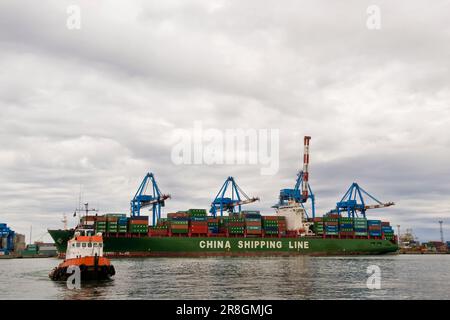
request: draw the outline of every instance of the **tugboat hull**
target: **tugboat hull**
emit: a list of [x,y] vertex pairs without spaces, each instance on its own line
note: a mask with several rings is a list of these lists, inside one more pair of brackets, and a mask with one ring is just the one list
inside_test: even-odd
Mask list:
[[[115,270],[113,266],[102,266],[97,268],[97,271],[93,266],[86,267],[88,266],[80,266],[81,281],[102,280],[108,280],[115,275]],[[66,281],[73,273],[73,271],[68,273],[67,271],[67,267],[56,267],[49,275],[50,279],[56,281]]]
[[115,270],[113,265],[111,265],[107,259],[102,257],[83,257],[85,258],[70,259],[66,260],[57,267],[52,270],[49,275],[50,279],[56,281],[65,281],[73,274],[73,270],[67,271],[69,267],[74,266],[79,267],[80,271],[80,278],[82,281],[93,280],[107,280],[115,275]]

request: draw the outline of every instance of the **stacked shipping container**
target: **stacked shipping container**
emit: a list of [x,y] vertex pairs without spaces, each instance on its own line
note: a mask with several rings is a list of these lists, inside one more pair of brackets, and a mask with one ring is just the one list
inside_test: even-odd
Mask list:
[[239,235],[243,235],[245,231],[245,219],[237,214],[232,214],[234,215],[229,216],[227,220],[225,220],[226,222],[227,232],[230,234]]
[[188,234],[189,232],[189,214],[186,212],[179,212],[175,213],[169,213],[168,216],[168,221],[169,231],[173,234]]
[[130,233],[134,233],[141,234],[145,233],[146,235],[148,232],[148,216],[133,216],[135,217],[130,217],[128,223],[128,229]]
[[119,226],[118,222],[119,218],[125,218],[127,217],[123,214],[108,214],[106,215],[107,221],[107,228],[106,228],[108,233],[118,233],[119,231]]
[[325,230],[325,234],[334,236],[339,234],[339,215],[331,214],[329,215],[323,217],[323,218]]
[[320,235],[320,236],[324,235],[324,229],[323,218],[321,217],[316,217],[318,218],[313,218],[314,228],[314,232],[317,234],[315,235]]
[[168,226],[169,226],[167,218],[161,218],[157,221],[157,225],[155,226],[149,227],[149,236],[167,236],[168,234]]
[[118,233],[126,233],[127,231],[128,222],[128,218],[124,215],[124,216],[119,217],[117,221],[118,229]]
[[391,227],[389,222],[382,222],[381,225],[381,231],[384,238],[388,240],[393,240],[394,238],[394,231],[392,227]]
[[262,222],[264,233],[264,234],[269,235],[285,235],[286,233],[286,220],[284,216],[262,216]]
[[245,222],[245,227],[247,235],[255,235],[260,236],[262,233],[262,220],[261,215],[259,211],[244,211],[241,213],[241,217],[243,217]]
[[368,235],[367,224],[367,219],[365,218],[355,218],[354,220],[355,236],[366,236]]
[[382,236],[381,225],[381,220],[367,220],[367,221],[369,236],[374,237],[380,237]]
[[190,234],[199,235],[206,235],[208,232],[208,226],[207,213],[205,209],[190,209],[189,208],[188,213],[190,220]]
[[[282,216],[262,216],[259,211],[244,211],[240,213],[234,213],[227,217],[208,217],[206,209],[191,209],[168,214],[168,218],[161,218],[154,227],[148,227],[148,216],[133,217],[127,218],[125,214],[107,214],[103,216],[93,216],[83,217],[81,221],[84,226],[95,226],[96,232],[146,234],[152,236],[166,236],[172,234],[180,234],[203,236],[218,234],[223,234],[247,236],[282,236],[287,234],[286,218]],[[315,234],[321,236],[368,237],[382,237],[390,241],[395,239],[394,231],[388,222],[383,222],[379,220],[370,220],[360,217],[354,218],[341,216],[337,214],[328,214],[323,217],[319,217],[309,220],[313,222]],[[2,228],[4,224],[0,224],[0,237]]]
[[207,219],[208,228],[208,232],[210,233],[215,234],[219,233],[219,218],[209,217]]
[[95,226],[96,232],[106,233],[107,223],[107,217],[105,216],[97,216],[95,222]]
[[354,230],[354,222],[352,217],[340,217],[339,220],[339,231],[340,235],[345,236],[353,236]]

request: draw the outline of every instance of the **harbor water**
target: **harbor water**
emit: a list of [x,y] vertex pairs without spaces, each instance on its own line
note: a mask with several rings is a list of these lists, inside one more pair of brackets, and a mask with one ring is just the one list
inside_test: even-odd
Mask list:
[[[299,257],[277,258],[264,257],[252,258],[164,258],[118,259],[111,260],[117,270],[113,280],[99,283],[82,284],[80,289],[68,289],[66,282],[54,282],[48,279],[48,272],[61,261],[55,258],[29,259],[0,259],[0,299],[245,299],[450,299],[450,255],[388,255],[383,256],[327,257]],[[370,289],[367,284],[370,276],[378,278],[374,282],[369,281]],[[368,273],[368,270],[380,270],[380,273]]]

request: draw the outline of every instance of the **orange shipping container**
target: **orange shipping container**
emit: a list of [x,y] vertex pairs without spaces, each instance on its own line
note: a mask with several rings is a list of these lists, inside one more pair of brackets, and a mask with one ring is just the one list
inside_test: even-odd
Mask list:
[[134,225],[148,225],[148,222],[146,221],[140,220],[142,221],[136,220],[129,220],[129,224]]

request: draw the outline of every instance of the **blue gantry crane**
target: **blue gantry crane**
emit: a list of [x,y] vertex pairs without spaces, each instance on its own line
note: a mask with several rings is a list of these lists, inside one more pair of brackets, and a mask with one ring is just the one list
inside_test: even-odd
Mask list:
[[299,203],[305,211],[306,216],[309,218],[308,213],[304,205],[308,199],[311,199],[311,210],[312,218],[316,217],[315,216],[315,197],[310,186],[309,181],[309,148],[311,137],[305,135],[304,141],[303,169],[297,174],[297,178],[296,183],[293,189],[280,189],[279,202],[272,207],[277,208],[281,206],[285,206],[291,203]]
[[[223,212],[226,211],[232,213],[237,212],[241,212],[241,206],[247,204],[260,200],[258,197],[251,197],[247,196],[245,192],[238,186],[233,177],[229,176],[226,180],[219,191],[211,205],[210,213],[215,217],[217,216],[217,212],[220,212],[220,216],[223,216]],[[226,195],[229,188],[231,191],[231,197]]]
[[[336,203],[336,208],[330,211],[329,213],[335,213],[339,214],[347,212],[348,216],[354,218],[358,216],[358,211],[362,217],[366,217],[366,210],[371,209],[388,207],[394,205],[394,202],[383,203],[371,195],[362,188],[355,182],[354,182],[347,191],[339,202]],[[364,198],[364,195],[376,202],[377,203],[369,206]]]
[[[147,173],[130,203],[130,210],[132,216],[140,216],[140,210],[145,207],[152,206],[152,224],[155,225],[157,221],[161,216],[161,209],[165,204],[165,200],[169,199],[171,195],[162,194],[157,184],[153,173]],[[150,187],[151,191],[147,195],[147,191]]]
[[301,170],[297,175],[296,183],[293,189],[281,189],[279,196],[279,202],[273,208],[278,208],[281,206],[287,206],[290,202],[299,203],[305,211],[306,216],[309,218],[309,214],[305,207],[305,204],[309,198],[311,201],[311,214],[313,219],[315,216],[315,197],[308,181],[306,184],[308,191],[306,198],[304,192],[302,192],[301,187],[303,184],[303,180],[304,174]]

